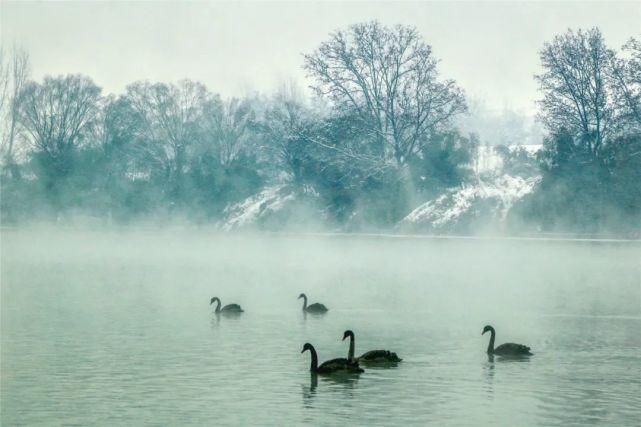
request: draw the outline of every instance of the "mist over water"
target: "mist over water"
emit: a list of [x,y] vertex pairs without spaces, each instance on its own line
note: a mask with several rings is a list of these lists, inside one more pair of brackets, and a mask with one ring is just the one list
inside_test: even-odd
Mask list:
[[[102,230],[3,230],[1,243],[2,319],[2,424],[132,425],[137,424],[201,425],[215,423],[295,425],[306,422],[322,425],[349,423],[374,425],[407,424],[463,425],[514,422],[521,424],[560,425],[636,425],[641,407],[641,246],[637,243],[554,241],[390,238],[354,236],[270,235],[219,235],[206,230]],[[395,369],[368,369],[359,377],[344,381],[320,378],[316,385],[309,376],[309,353],[300,354],[304,342],[313,343],[321,361],[347,355],[347,342],[340,341],[346,328],[356,332],[356,354],[377,348],[395,351],[405,360]],[[485,352],[489,338],[480,331],[488,323],[497,329],[497,343],[514,342],[530,345],[535,356],[522,361],[489,360]],[[246,311],[238,318],[217,317],[208,303],[212,296],[219,296],[224,304],[239,303]],[[324,317],[304,316],[297,296],[302,292],[331,309]]]

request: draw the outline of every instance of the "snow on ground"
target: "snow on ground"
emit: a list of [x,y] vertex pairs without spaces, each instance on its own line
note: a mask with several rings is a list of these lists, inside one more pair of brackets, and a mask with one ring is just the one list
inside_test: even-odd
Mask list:
[[295,195],[286,185],[279,185],[277,186],[267,187],[260,192],[250,197],[239,203],[231,205],[225,208],[224,215],[225,218],[219,225],[221,229],[227,231],[255,225],[264,217],[280,210],[289,202],[295,200]]
[[[451,230],[462,222],[488,215],[487,221],[503,221],[516,201],[532,191],[534,187],[539,181],[540,177],[525,178],[518,176],[512,176],[501,172],[502,166],[502,158],[497,152],[494,146],[480,146],[478,151],[474,170],[477,176],[476,184],[468,184],[451,190],[434,199],[428,201],[417,207],[398,223],[398,228],[420,228],[435,231],[444,231]],[[514,145],[507,147],[512,151],[519,149],[525,149],[529,154],[533,155],[541,149],[542,145]]]
[[[480,146],[474,169],[477,177],[476,184],[469,184],[449,191],[420,205],[397,224],[397,228],[406,229],[427,229],[431,231],[450,231],[470,221],[503,221],[514,203],[532,190],[540,178],[525,178],[502,173],[502,159],[493,146]],[[288,225],[291,221],[287,213],[306,203],[298,196],[305,196],[318,200],[318,193],[309,187],[300,192],[295,192],[291,186],[281,184],[268,187],[241,202],[228,206],[224,212],[224,219],[217,224],[220,229],[227,231],[264,225],[280,215]],[[516,145],[507,147],[511,150],[522,148],[533,154],[540,149],[541,145]],[[322,222],[323,216],[320,208],[303,213],[313,215]]]
[[452,228],[464,215],[468,215],[479,203],[487,202],[493,204],[493,219],[504,220],[509,210],[515,202],[531,191],[540,179],[539,177],[529,178],[516,177],[505,174],[490,181],[483,181],[479,179],[475,185],[467,185],[450,191],[421,205],[408,214],[398,225],[400,228],[415,227],[428,228],[434,230],[442,230]]

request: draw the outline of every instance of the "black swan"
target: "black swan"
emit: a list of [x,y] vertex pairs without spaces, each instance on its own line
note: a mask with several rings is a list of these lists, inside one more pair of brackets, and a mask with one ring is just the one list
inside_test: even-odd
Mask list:
[[309,313],[318,314],[325,313],[328,311],[327,307],[320,303],[315,303],[308,306],[307,303],[307,296],[303,293],[301,293],[298,298],[298,299],[302,298],[304,299],[303,308],[302,308],[304,312]]
[[325,362],[318,366],[318,359],[316,351],[310,343],[305,343],[301,352],[302,353],[309,350],[311,354],[310,372],[317,374],[348,373],[361,373],[365,371],[359,367],[358,362],[347,360],[349,359],[341,358],[333,359]]
[[386,350],[375,350],[369,351],[356,358],[354,357],[355,347],[355,337],[353,331],[347,329],[344,333],[343,340],[349,337],[350,341],[348,356],[348,360],[368,364],[393,364],[402,361],[402,359],[398,357],[396,353]]
[[243,311],[241,307],[237,304],[229,304],[221,308],[221,302],[219,298],[217,297],[212,297],[210,301],[210,305],[214,303],[215,302],[217,302],[217,307],[216,305],[215,313],[242,313]]
[[488,355],[509,356],[526,356],[533,355],[530,351],[530,347],[521,344],[509,343],[502,344],[495,348],[494,346],[495,338],[495,330],[491,325],[486,325],[483,330],[482,335],[489,331],[491,335],[487,351]]

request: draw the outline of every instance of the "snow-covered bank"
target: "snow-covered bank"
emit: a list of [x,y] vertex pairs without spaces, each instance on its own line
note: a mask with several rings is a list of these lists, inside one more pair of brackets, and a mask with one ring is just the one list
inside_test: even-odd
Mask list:
[[264,218],[271,213],[277,212],[282,209],[285,204],[295,199],[294,193],[285,186],[274,186],[265,188],[260,192],[248,198],[241,202],[227,207],[224,212],[224,219],[219,225],[222,230],[228,231],[255,225],[260,223],[261,218]]
[[484,228],[501,229],[509,211],[516,202],[532,191],[540,180],[540,176],[522,176],[509,174],[504,164],[505,155],[519,155],[532,159],[541,148],[541,145],[512,145],[507,147],[487,146],[479,146],[474,163],[475,182],[467,183],[460,187],[451,189],[443,194],[418,206],[397,224],[396,228],[406,232],[467,233],[473,230],[480,231]]
[[471,224],[477,224],[478,222],[499,223],[505,219],[509,210],[518,199],[531,192],[540,178],[536,177],[527,179],[508,175],[503,175],[490,181],[485,181],[478,179],[476,184],[451,190],[444,194],[419,206],[407,215],[398,225],[399,229],[408,231],[417,230],[439,232],[464,231]]
[[317,205],[318,194],[311,188],[304,188],[301,192],[286,184],[282,184],[266,187],[260,192],[238,203],[228,206],[224,211],[222,220],[217,224],[218,228],[224,231],[258,228],[265,226],[269,229],[289,228],[286,226],[295,226],[294,222],[306,225],[313,223],[321,224],[324,219],[324,215]]
[[[415,233],[423,232],[434,233],[467,233],[473,230],[481,230],[485,227],[492,229],[500,228],[512,206],[521,198],[532,191],[541,178],[536,176],[509,174],[503,163],[505,158],[509,158],[509,153],[519,153],[528,157],[533,156],[542,147],[539,145],[514,145],[500,149],[494,146],[480,146],[473,164],[468,166],[474,171],[475,180],[460,187],[454,188],[430,200],[425,201],[406,215],[401,221],[391,227],[402,232]],[[291,228],[301,224],[312,225],[315,230],[325,229],[344,230],[351,229],[350,225],[343,223],[328,228],[326,206],[322,205],[318,194],[311,188],[299,190],[288,184],[279,184],[270,186],[240,202],[229,206],[225,209],[223,218],[217,225],[219,229],[226,231],[248,229],[282,230]],[[351,231],[358,231],[358,227]]]

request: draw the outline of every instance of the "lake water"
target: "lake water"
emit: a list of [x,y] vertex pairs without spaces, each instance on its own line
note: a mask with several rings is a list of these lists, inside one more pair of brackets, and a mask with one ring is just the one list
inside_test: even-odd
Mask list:
[[[622,243],[297,236],[218,236],[206,230],[175,231],[99,232],[2,230],[1,425],[294,425],[306,423],[318,425],[638,425],[641,418],[641,244]],[[361,376],[340,380],[320,377],[315,384],[309,373],[309,353],[299,353],[307,340],[316,346],[321,361],[347,355],[348,343],[340,341],[346,328],[356,332],[356,354],[373,349],[391,349],[405,360],[394,369],[367,369]],[[535,354],[529,360],[489,360],[485,352],[489,337],[480,333],[488,322],[497,329],[497,344],[510,341],[529,345]],[[219,296],[224,304],[239,303],[247,311],[238,318],[217,318],[208,303],[212,296]],[[300,292],[331,309],[325,317],[302,316]]]

